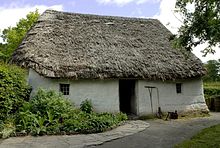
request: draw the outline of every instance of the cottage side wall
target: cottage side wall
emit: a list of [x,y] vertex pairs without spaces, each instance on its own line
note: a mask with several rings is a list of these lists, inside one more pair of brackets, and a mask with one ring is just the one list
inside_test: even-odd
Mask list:
[[[178,112],[201,111],[209,111],[205,103],[203,92],[203,87],[202,80],[199,78],[192,80],[177,82],[182,84],[182,93],[178,94],[176,92],[176,82],[149,81],[143,80],[137,80],[135,88],[135,96],[134,105],[137,110],[137,114],[140,115],[152,114],[152,109],[155,114],[160,106],[163,112],[173,111],[177,110]],[[70,83],[70,95],[66,96],[78,107],[82,101],[86,99],[91,99],[94,107],[97,112],[119,112],[119,80],[76,80],[54,79],[45,78],[34,71],[35,70],[29,69],[29,84],[33,87],[32,95],[36,92],[38,88],[49,89],[59,91],[59,83]],[[159,105],[158,101],[157,90],[154,88],[152,90],[152,108],[151,105],[149,90],[144,86],[149,86],[154,87],[158,88],[159,92]]]
[[70,85],[70,95],[65,97],[70,99],[77,106],[79,106],[82,101],[86,99],[91,99],[96,112],[119,112],[119,93],[118,88],[119,90],[119,84],[118,80],[78,80],[72,81],[74,80],[57,79],[53,79],[45,78],[34,71],[34,70],[30,69],[29,72],[29,83],[32,87],[33,91],[32,90],[32,95],[40,88],[52,90],[59,91],[59,84],[62,83],[69,83]]
[[156,113],[158,109],[158,106],[160,106],[163,112],[173,111],[177,110],[179,112],[203,111],[208,111],[208,109],[205,102],[203,91],[203,84],[201,78],[198,79],[185,81],[182,81],[177,83],[182,83],[182,93],[178,94],[176,92],[176,83],[178,82],[174,82],[150,81],[139,80],[137,86],[138,84],[138,97],[137,95],[139,112],[138,114],[141,115],[151,114],[152,112],[150,97],[148,88],[145,88],[145,86],[150,86],[157,87],[159,91],[159,105],[158,103],[157,92],[155,88],[152,91],[152,100],[153,112]]

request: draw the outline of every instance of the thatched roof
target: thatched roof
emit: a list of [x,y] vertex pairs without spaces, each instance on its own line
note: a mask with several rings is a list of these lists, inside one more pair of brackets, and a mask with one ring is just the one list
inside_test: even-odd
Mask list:
[[119,17],[91,15],[61,12],[50,10],[46,10],[40,17],[35,26],[30,30],[20,46],[13,55],[12,62],[25,67],[33,69],[40,74],[46,77],[57,78],[88,79],[130,78],[146,79],[153,80],[157,79],[164,80],[184,79],[198,77],[202,76],[205,72],[202,65],[201,61],[191,53],[187,57],[177,49],[173,49],[169,40],[171,34],[157,19],[146,19]]

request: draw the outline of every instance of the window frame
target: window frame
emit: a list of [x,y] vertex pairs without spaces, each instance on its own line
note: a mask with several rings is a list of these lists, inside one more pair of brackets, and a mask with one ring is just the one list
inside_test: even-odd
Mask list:
[[64,83],[60,83],[59,86],[59,90],[62,94],[66,96],[70,95],[70,84]]
[[176,92],[177,94],[181,94],[182,92],[182,83],[176,83]]

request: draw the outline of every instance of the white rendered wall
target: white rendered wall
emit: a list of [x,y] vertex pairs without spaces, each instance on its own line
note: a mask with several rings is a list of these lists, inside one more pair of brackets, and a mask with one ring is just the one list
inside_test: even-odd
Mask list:
[[[181,81],[177,83],[182,83],[182,93],[178,94],[176,92],[176,83],[178,82],[172,82],[152,81],[138,80],[137,87],[137,99],[138,105],[137,107],[139,112],[138,113],[139,115],[152,114],[150,98],[148,89],[144,87],[146,86],[150,86],[157,87],[159,91],[159,103],[162,110],[162,112],[166,112],[170,111],[174,112],[176,109],[178,112],[199,111],[197,110],[204,111],[208,111],[208,109],[205,103],[203,92],[203,87],[202,80],[200,79],[193,79],[195,80]],[[157,95],[156,89],[153,89],[152,96],[153,107],[153,111],[155,114],[158,110],[158,106]]]
[[[194,79],[196,80],[181,81],[177,83],[182,83],[182,93],[177,95],[176,90],[176,82],[149,81],[143,80],[137,80],[135,85],[135,95],[134,106],[137,110],[137,115],[141,115],[152,114],[151,105],[148,89],[144,86],[150,86],[157,87],[159,91],[159,103],[161,108],[163,112],[174,111],[174,110],[188,112],[186,111],[208,110],[208,109],[205,103],[203,92],[203,85],[201,79]],[[91,99],[94,107],[98,112],[119,112],[119,80],[80,80],[70,81],[62,79],[51,79],[45,78],[36,73],[34,70],[30,69],[29,72],[29,83],[33,89],[33,93],[39,88],[47,89],[51,89],[59,91],[59,83],[70,83],[70,95],[66,97],[76,104],[78,107],[82,101],[86,99]],[[153,105],[153,112],[156,113],[158,109],[158,105],[156,89],[153,89],[152,95]]]
[[33,91],[31,92],[36,92],[38,88],[40,88],[59,91],[59,84],[62,83],[66,83],[70,84],[70,95],[66,96],[68,98],[77,106],[79,106],[82,101],[86,99],[88,99],[92,100],[93,105],[95,109],[95,111],[100,112],[119,112],[119,93],[118,88],[119,90],[118,80],[71,80],[57,79],[53,79],[45,78],[34,71],[34,70],[30,69],[29,72],[29,83],[32,87]]

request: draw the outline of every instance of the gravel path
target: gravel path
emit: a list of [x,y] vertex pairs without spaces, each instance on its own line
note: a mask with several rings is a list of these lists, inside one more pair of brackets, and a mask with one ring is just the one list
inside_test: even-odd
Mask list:
[[170,121],[156,120],[152,120],[147,122],[150,124],[150,127],[139,133],[109,142],[107,142],[101,145],[97,146],[92,146],[90,147],[105,148],[170,148],[174,146],[176,144],[186,139],[189,139],[200,130],[213,125],[220,124],[220,113],[211,113],[211,117],[187,119],[172,120]]

